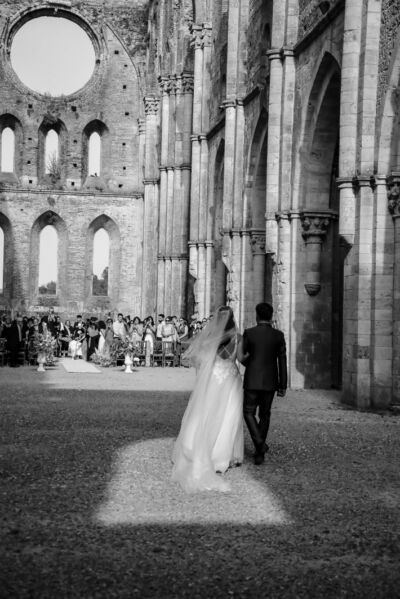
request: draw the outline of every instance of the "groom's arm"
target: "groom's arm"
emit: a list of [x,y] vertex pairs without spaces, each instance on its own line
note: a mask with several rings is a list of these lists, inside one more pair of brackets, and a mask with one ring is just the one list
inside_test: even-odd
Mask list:
[[282,332],[282,336],[278,351],[278,367],[279,387],[277,395],[280,396],[284,396],[286,392],[287,386],[287,364],[286,349],[286,345],[285,338]]

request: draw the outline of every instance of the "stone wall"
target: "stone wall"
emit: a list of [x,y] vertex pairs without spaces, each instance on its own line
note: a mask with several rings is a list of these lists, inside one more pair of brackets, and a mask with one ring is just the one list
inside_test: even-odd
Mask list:
[[[12,115],[16,124],[16,176],[0,173],[0,209],[7,238],[4,292],[0,304],[26,309],[53,302],[61,312],[71,314],[77,311],[121,310],[140,314],[143,308],[150,313],[155,311],[154,301],[142,303],[142,274],[152,266],[143,264],[143,152],[144,82],[142,77],[145,63],[148,1],[111,2],[90,0],[86,2],[13,2],[1,1],[0,6],[0,27],[3,32],[3,50],[0,62],[0,127],[8,126],[5,115]],[[68,96],[54,97],[37,93],[25,87],[12,70],[8,53],[13,35],[19,25],[18,18],[25,9],[24,15],[65,15],[89,32],[96,51],[96,64],[93,76],[81,90]],[[49,217],[59,231],[59,284],[56,298],[37,295],[38,233]],[[111,240],[110,275],[109,297],[91,296],[91,271],[92,247],[87,247],[93,222],[111,223],[119,242]],[[55,180],[45,174],[44,153],[44,139],[48,129],[55,127],[60,137],[60,177]],[[101,135],[102,151],[100,176],[87,177],[88,137],[93,130]],[[154,291],[146,290],[146,297],[154,297]],[[9,258],[12,250],[15,258]]]
[[398,36],[400,24],[400,0],[382,0],[382,17],[379,56],[379,80],[377,104],[378,106],[378,112],[387,89],[388,79],[390,72],[390,67],[396,44],[398,44],[399,36]]

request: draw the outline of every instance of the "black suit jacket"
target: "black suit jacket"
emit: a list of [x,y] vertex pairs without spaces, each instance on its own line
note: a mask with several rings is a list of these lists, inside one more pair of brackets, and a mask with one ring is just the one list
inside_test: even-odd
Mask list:
[[250,355],[244,362],[245,367],[246,367],[243,384],[244,389],[253,390],[275,390],[287,388],[287,373],[286,346],[284,334],[267,323],[261,323],[256,326],[245,330],[243,336],[243,352]]

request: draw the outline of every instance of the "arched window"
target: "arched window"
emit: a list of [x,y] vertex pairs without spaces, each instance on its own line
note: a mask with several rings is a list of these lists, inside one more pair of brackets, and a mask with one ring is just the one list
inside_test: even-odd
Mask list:
[[4,289],[4,250],[5,246],[4,241],[4,233],[2,228],[0,226],[0,293],[3,293]]
[[109,264],[110,242],[109,233],[103,228],[99,228],[95,234],[93,240],[93,281],[92,294],[95,296],[108,296],[108,291]]
[[54,129],[50,129],[46,135],[45,144],[45,173],[48,174],[55,175],[59,169],[59,138],[58,134]]
[[47,225],[42,230],[40,234],[39,249],[39,294],[55,295],[57,291],[58,265],[58,235],[55,227],[51,225]]
[[101,173],[101,138],[98,132],[94,131],[89,137],[88,150],[88,176],[99,176]]
[[15,143],[15,136],[14,132],[11,127],[7,127],[3,129],[1,136],[1,172],[14,172],[14,165]]

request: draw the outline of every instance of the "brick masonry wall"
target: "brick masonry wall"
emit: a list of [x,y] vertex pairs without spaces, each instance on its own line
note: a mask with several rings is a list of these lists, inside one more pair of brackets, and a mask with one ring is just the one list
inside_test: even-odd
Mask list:
[[[11,308],[31,312],[38,306],[54,305],[62,314],[72,316],[77,312],[100,312],[106,310],[121,310],[125,313],[140,313],[142,278],[143,208],[142,197],[80,195],[38,192],[23,192],[7,191],[0,194],[0,211],[12,225],[13,256],[11,247],[6,247],[5,256],[6,262],[13,261]],[[93,221],[104,216],[115,224],[117,232],[115,245],[111,239],[110,277],[112,284],[108,299],[91,296],[91,251],[87,242]],[[39,296],[38,289],[39,240],[34,231],[38,219],[42,221],[39,228],[52,223],[59,233],[57,296]],[[58,216],[58,222],[48,221],[47,216]],[[62,228],[66,228],[66,234],[62,234]],[[0,296],[0,303],[6,298]]]
[[379,63],[379,78],[377,104],[378,114],[382,102],[385,96],[387,90],[390,66],[394,48],[399,38],[398,36],[400,24],[400,0],[382,0],[382,7],[381,30],[380,40]]
[[[0,116],[9,113],[18,119],[22,133],[21,140],[17,140],[16,155],[19,167],[19,180],[10,184],[10,178],[0,174],[0,213],[4,215],[1,224],[6,233],[5,279],[4,292],[0,297],[0,305],[27,310],[41,304],[54,303],[62,313],[73,315],[77,311],[100,311],[106,308],[140,314],[142,291],[143,199],[143,166],[140,162],[138,118],[143,117],[144,84],[142,78],[145,66],[148,1],[90,1],[84,2],[74,1],[60,5],[60,10],[71,10],[79,23],[81,17],[93,31],[98,62],[91,80],[82,90],[69,96],[56,98],[38,94],[27,88],[19,81],[12,69],[6,52],[2,53],[0,63]],[[112,252],[119,254],[117,259],[111,255],[111,263],[114,267],[113,289],[108,298],[92,297],[90,290],[91,254],[86,245],[91,223],[104,215],[112,220],[119,242],[112,245]],[[59,244],[59,266],[63,266],[56,299],[37,295],[38,249],[38,236],[34,234],[37,218],[43,227],[46,223],[45,214],[50,210],[54,214],[60,227]],[[63,124],[60,136],[62,147],[60,157],[62,178],[53,185],[44,175],[43,144],[39,129],[43,123],[59,122]],[[84,128],[96,119],[105,124],[108,132],[102,138],[102,171],[100,177],[85,180],[86,156]],[[0,28],[3,32],[3,44],[7,44],[7,23],[13,23],[23,9],[46,8],[49,4],[1,0],[0,5]]]

